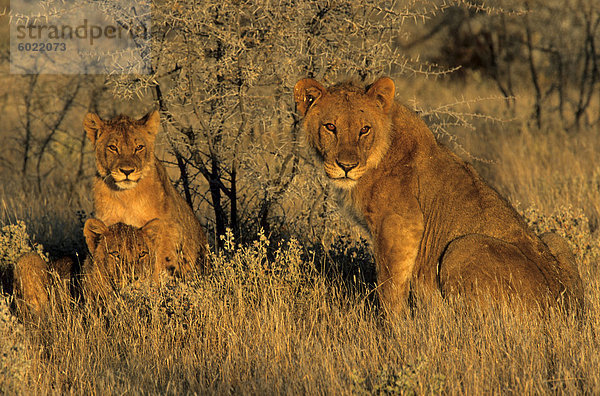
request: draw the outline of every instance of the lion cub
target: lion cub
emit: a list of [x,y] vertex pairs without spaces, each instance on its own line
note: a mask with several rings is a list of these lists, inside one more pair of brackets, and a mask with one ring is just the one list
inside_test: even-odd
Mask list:
[[[153,245],[163,228],[159,220],[153,220],[140,229],[121,223],[106,226],[102,221],[95,219],[88,219],[84,226],[84,234],[90,255],[85,260],[80,273],[76,274],[79,282],[74,284],[79,288],[74,292],[92,302],[107,298],[112,291],[124,286],[127,282],[149,276],[154,266],[155,255]],[[20,258],[15,265],[13,287],[13,291],[17,312],[24,318],[40,318],[47,310],[51,294],[57,297],[69,296],[74,262],[68,258],[60,259],[47,264],[37,253],[28,253]]]
[[[18,315],[27,320],[35,319],[44,315],[50,302],[50,293],[54,290],[64,295],[68,293],[68,285],[70,278],[70,270],[73,262],[68,259],[61,260],[58,262],[49,264],[45,261],[36,253],[31,252],[24,255],[19,258],[15,264],[13,275],[13,294],[15,307]],[[60,271],[63,267],[67,267],[64,271]]]
[[147,278],[152,275],[156,258],[154,246],[164,228],[159,219],[152,220],[141,228],[119,223],[108,226],[99,219],[88,219],[84,226],[84,234],[90,255],[85,261],[82,270],[82,279],[81,286],[86,300],[94,300],[98,298],[106,298],[111,291],[119,289],[133,280]]
[[89,138],[95,147],[96,163],[98,173],[94,185],[94,203],[95,217],[109,226],[120,222],[141,228],[152,219],[160,219],[163,227],[156,242],[157,258],[154,270],[155,277],[165,269],[181,276],[204,268],[207,240],[200,223],[190,207],[175,189],[169,180],[165,168],[154,155],[154,141],[160,125],[159,112],[153,111],[136,121],[124,115],[106,121],[91,112],[84,118],[84,127]]
[[395,83],[389,78],[382,78],[368,87],[346,84],[326,88],[313,79],[301,79],[294,88],[294,100],[303,119],[303,128],[327,175],[338,189],[342,205],[368,229],[373,241],[376,261],[379,297],[387,311],[399,311],[406,305],[410,293],[421,289],[428,293],[436,292],[444,295],[495,301],[508,297],[543,306],[564,302],[569,307],[580,307],[583,302],[582,282],[572,255],[560,237],[544,235],[544,242],[530,230],[516,211],[467,164],[447,149],[437,143],[431,131],[419,117],[395,100]]

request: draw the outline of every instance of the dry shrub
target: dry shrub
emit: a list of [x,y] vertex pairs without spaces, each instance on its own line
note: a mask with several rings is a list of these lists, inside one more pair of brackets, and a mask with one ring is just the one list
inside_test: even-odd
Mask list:
[[544,216],[539,208],[532,206],[525,210],[523,214],[529,226],[539,235],[545,232],[551,232],[556,233],[566,239],[575,256],[582,267],[588,267],[595,264],[600,256],[600,244],[597,238],[593,236],[590,227],[590,221],[584,213],[582,209],[569,206],[561,206],[557,208],[548,216]]
[[33,251],[39,253],[47,262],[47,257],[43,252],[43,245],[32,242],[31,238],[28,234],[26,224],[22,221],[18,221],[14,224],[8,224],[3,226],[0,230],[0,291],[8,293],[12,292],[12,286],[13,266],[17,259],[25,254]]
[[32,251],[36,252],[44,257],[43,246],[32,241],[28,233],[26,224],[22,221],[17,221],[16,224],[9,224],[2,227],[0,231],[0,269],[9,267],[15,261],[24,254]]

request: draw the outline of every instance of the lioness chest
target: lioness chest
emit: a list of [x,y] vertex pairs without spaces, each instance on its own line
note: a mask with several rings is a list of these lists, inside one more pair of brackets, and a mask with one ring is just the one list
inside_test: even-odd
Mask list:
[[101,180],[97,180],[94,187],[95,198],[94,202],[95,210],[95,216],[104,222],[109,226],[113,224],[121,222],[136,227],[142,227],[151,220],[157,218],[166,218],[168,213],[169,209],[164,190],[160,184],[153,180],[148,180],[140,182],[135,188],[128,190],[114,190],[109,187]]

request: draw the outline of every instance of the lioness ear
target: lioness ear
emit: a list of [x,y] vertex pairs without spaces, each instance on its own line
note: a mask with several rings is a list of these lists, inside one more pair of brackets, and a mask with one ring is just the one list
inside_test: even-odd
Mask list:
[[104,124],[103,120],[95,113],[88,113],[85,117],[83,123],[84,128],[90,141],[95,144],[96,141],[99,136],[99,132]]
[[367,94],[375,99],[381,103],[382,107],[385,112],[389,111],[392,106],[394,102],[395,89],[395,85],[392,79],[387,77],[382,77],[370,86],[367,92]]
[[294,98],[297,111],[299,111],[302,116],[306,115],[309,108],[322,96],[326,93],[326,89],[319,83],[315,79],[302,79],[295,84],[294,91]]
[[91,218],[86,221],[84,225],[84,236],[86,240],[86,243],[91,254],[93,254],[98,244],[100,237],[108,231],[108,227],[100,219]]
[[143,117],[137,121],[138,123],[143,126],[152,137],[156,136],[159,130],[160,126],[160,115],[158,110],[152,110]]

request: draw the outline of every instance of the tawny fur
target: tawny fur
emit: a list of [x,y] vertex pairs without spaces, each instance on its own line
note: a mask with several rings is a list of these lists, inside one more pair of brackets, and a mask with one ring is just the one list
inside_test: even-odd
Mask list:
[[164,167],[154,155],[154,141],[159,129],[160,121],[158,112],[154,110],[138,121],[125,116],[120,116],[107,121],[101,120],[97,115],[90,113],[85,117],[84,124],[87,133],[95,148],[98,175],[94,184],[94,203],[95,217],[109,226],[120,222],[140,228],[153,219],[160,219],[165,228],[161,234],[156,246],[157,252],[155,276],[165,269],[182,276],[203,268],[205,261],[207,239],[200,223],[190,207],[172,185]]
[[[75,296],[83,295],[89,302],[97,302],[108,297],[115,290],[134,280],[147,278],[152,274],[156,257],[155,242],[164,228],[160,220],[153,220],[140,229],[119,222],[108,227],[99,219],[88,219],[84,227],[84,234],[89,252],[80,271],[75,274],[77,279]],[[17,311],[20,317],[29,320],[39,319],[48,311],[51,295],[55,298],[69,297],[74,261],[67,257],[47,263],[36,253],[28,253],[17,260],[14,270],[13,290]]]
[[71,273],[74,263],[71,258],[66,257],[47,263],[39,254],[31,252],[20,257],[15,264],[13,275],[13,293],[16,309],[19,316],[26,320],[36,320],[43,316],[47,311],[51,298],[51,294],[54,299],[68,297],[71,277]]
[[13,293],[17,311],[22,317],[37,317],[43,314],[48,305],[49,297],[47,288],[50,286],[50,277],[48,264],[36,253],[28,253],[17,260],[15,264],[13,275],[14,279],[13,284]]
[[113,290],[117,290],[133,280],[147,278],[152,275],[156,258],[155,243],[164,228],[161,220],[152,220],[141,228],[119,223],[109,226],[97,219],[88,219],[84,226],[84,234],[90,255],[85,260],[82,271],[82,289],[86,300],[92,300],[105,299]]
[[556,235],[544,237],[545,243],[530,230],[515,210],[468,165],[447,149],[437,143],[432,133],[418,116],[394,100],[395,86],[390,78],[382,78],[369,87],[346,84],[325,88],[313,79],[302,79],[295,85],[294,98],[311,146],[322,161],[325,172],[339,190],[342,203],[367,228],[373,239],[377,270],[379,297],[385,308],[391,311],[399,311],[406,305],[410,292],[440,293],[445,296],[497,301],[506,297],[542,306],[558,303],[580,308],[583,302],[583,286],[573,257],[565,243]]

